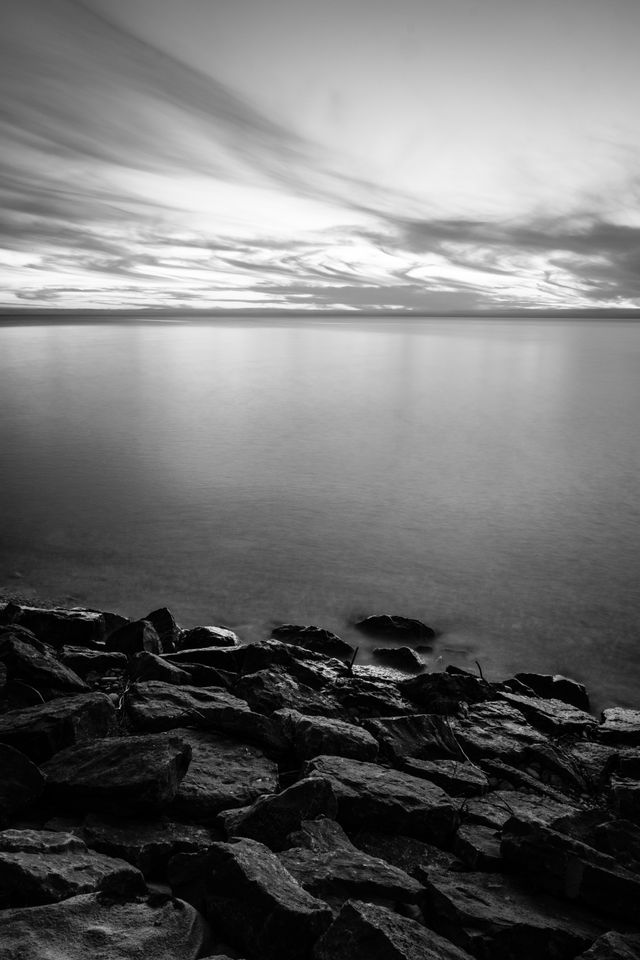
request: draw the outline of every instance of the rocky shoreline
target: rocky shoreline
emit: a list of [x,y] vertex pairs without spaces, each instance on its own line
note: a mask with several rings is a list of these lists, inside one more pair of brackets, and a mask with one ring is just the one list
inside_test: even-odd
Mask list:
[[525,673],[496,683],[456,668],[430,674],[415,649],[432,637],[426,625],[396,617],[374,617],[360,626],[386,644],[379,658],[402,669],[360,667],[346,642],[318,627],[285,625],[263,642],[243,645],[231,631],[210,625],[182,631],[166,608],[135,621],[102,611],[36,607],[8,601],[0,612],[0,960],[223,960],[495,960],[628,960],[640,957],[640,710],[613,708],[594,718],[584,686],[570,679]]

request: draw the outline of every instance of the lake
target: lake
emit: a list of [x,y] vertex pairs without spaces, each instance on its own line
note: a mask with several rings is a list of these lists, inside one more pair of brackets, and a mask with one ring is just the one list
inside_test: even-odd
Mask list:
[[640,705],[640,323],[612,321],[440,320],[311,321],[293,317],[290,322],[123,322],[0,324],[0,588],[5,595],[40,596],[139,616],[166,603],[183,625],[228,624],[246,640],[262,638],[279,622],[316,623],[357,642],[352,621],[380,611],[419,617],[441,632],[429,660],[434,669],[456,662],[495,680],[519,669],[566,673],[586,682],[597,705]]

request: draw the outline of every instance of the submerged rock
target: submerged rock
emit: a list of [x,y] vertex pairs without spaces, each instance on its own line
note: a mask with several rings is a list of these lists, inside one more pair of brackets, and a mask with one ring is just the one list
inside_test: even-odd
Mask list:
[[396,615],[383,614],[367,617],[355,623],[356,628],[370,636],[409,642],[415,642],[434,639],[436,635],[436,631],[419,620]]

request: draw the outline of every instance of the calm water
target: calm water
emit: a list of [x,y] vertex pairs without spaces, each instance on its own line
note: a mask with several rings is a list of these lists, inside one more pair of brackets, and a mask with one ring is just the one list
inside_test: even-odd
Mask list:
[[519,668],[566,672],[587,681],[598,703],[640,704],[640,323],[462,321],[299,324],[125,324],[0,326],[0,589],[106,606],[136,617],[165,602],[185,625],[225,622],[247,639],[262,637],[274,622],[317,622],[351,639],[350,620],[383,610],[417,616],[443,631],[433,655],[434,665],[481,662],[486,677],[499,677]]

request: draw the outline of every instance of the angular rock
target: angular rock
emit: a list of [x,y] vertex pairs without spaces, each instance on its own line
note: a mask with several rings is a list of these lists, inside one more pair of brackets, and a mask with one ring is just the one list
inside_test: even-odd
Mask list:
[[318,717],[306,717],[296,710],[277,710],[272,717],[279,727],[284,737],[291,745],[292,751],[298,761],[308,760],[323,753],[361,760],[375,760],[378,753],[378,743],[369,732],[361,727],[337,719]]
[[333,852],[337,850],[354,850],[354,845],[342,828],[337,822],[324,816],[321,816],[314,820],[302,821],[299,828],[292,832],[287,839],[286,847],[301,847],[317,853],[326,852]]
[[608,781],[611,773],[618,763],[619,755],[616,747],[586,740],[580,740],[566,746],[566,752],[571,757],[591,791],[598,792]]
[[224,627],[212,626],[199,626],[194,628],[182,631],[179,641],[179,648],[184,649],[191,649],[207,647],[233,647],[239,645],[240,641],[238,636],[232,631]]
[[568,802],[561,803],[550,798],[513,790],[494,790],[480,797],[467,800],[461,812],[465,821],[482,824],[499,831],[512,816],[538,823],[548,824],[561,817],[573,816],[578,808]]
[[623,708],[611,708],[603,711],[601,723],[597,729],[597,736],[601,742],[618,746],[640,746],[640,710],[635,710]]
[[380,858],[406,872],[415,878],[423,878],[435,867],[447,870],[463,869],[463,863],[450,853],[444,851],[430,844],[414,838],[401,835],[392,835],[363,830],[354,834],[353,838],[355,846],[372,856]]
[[333,684],[340,678],[351,677],[350,671],[345,663],[338,659],[329,657],[308,648],[272,639],[256,643],[250,644],[243,648],[242,673],[249,674],[275,667],[279,667],[292,678],[315,690],[319,690]]
[[167,660],[180,666],[184,663],[195,663],[232,673],[237,673],[242,667],[245,655],[246,647],[223,647],[215,646],[191,648],[182,648],[176,652],[162,654]]
[[582,766],[576,757],[566,749],[561,749],[550,744],[540,744],[525,748],[520,758],[525,772],[532,774],[540,781],[564,792],[581,794],[589,791],[589,781]]
[[18,626],[10,627],[0,628],[0,659],[6,667],[9,680],[19,680],[34,687],[43,693],[48,700],[52,695],[88,692],[88,687],[82,679],[53,655],[53,649],[40,641],[30,631]]
[[190,685],[191,677],[189,672],[167,661],[163,657],[144,651],[140,651],[131,658],[130,673],[132,678],[139,681],[159,681],[175,685]]
[[329,780],[321,777],[309,777],[295,783],[280,793],[261,796],[251,806],[233,810],[221,814],[220,819],[228,837],[245,837],[256,840],[275,851],[283,850],[287,845],[289,834],[299,829],[303,821],[311,820],[321,815],[335,817],[337,808],[336,799]]
[[142,620],[152,624],[156,631],[160,640],[160,650],[163,652],[171,652],[178,648],[182,632],[170,610],[165,607],[153,611],[145,616]]
[[576,960],[640,960],[640,938],[636,935],[626,935],[613,930],[597,939],[587,951],[581,954]]
[[465,754],[473,761],[485,758],[501,760],[505,762],[517,762],[527,746],[546,743],[545,737],[526,721],[521,711],[505,703],[488,702],[474,705],[466,716],[455,717],[450,720],[455,737]]
[[180,901],[152,896],[130,900],[113,900],[98,894],[87,894],[44,906],[0,911],[0,960],[122,960],[140,960],[147,957],[156,960],[194,960],[202,954],[207,938],[207,931],[202,919],[192,907]]
[[594,732],[597,727],[597,721],[590,714],[560,700],[525,696],[508,692],[504,692],[500,695],[511,705],[520,710],[527,720],[533,725],[553,736],[574,735],[581,735]]
[[94,850],[126,861],[140,870],[147,879],[165,878],[168,861],[178,853],[203,853],[211,844],[222,837],[209,829],[197,825],[176,823],[165,818],[154,820],[146,818],[134,820],[90,814],[82,824],[83,834],[87,845]]
[[426,913],[430,923],[438,932],[477,957],[499,960],[539,960],[543,957],[553,957],[559,960],[571,960],[578,952],[587,948],[602,931],[602,927],[592,921],[587,912],[542,895],[534,896],[515,880],[492,873],[459,873],[433,869],[424,879],[427,901]]
[[640,750],[632,748],[622,748],[617,755],[616,772],[620,777],[640,780]]
[[286,643],[303,647],[326,656],[351,660],[355,651],[351,645],[330,631],[319,627],[287,624],[272,629],[271,638]]
[[9,602],[0,615],[0,623],[20,625],[33,632],[39,640],[58,649],[66,644],[91,647],[104,640],[107,630],[106,615],[100,612],[77,608],[68,609],[56,608],[41,608]]
[[453,841],[453,851],[470,870],[489,871],[502,870],[503,864],[500,847],[500,838],[498,832],[491,827],[478,824],[469,823],[460,826]]
[[72,746],[58,753],[41,767],[47,779],[45,796],[57,806],[73,810],[86,810],[121,815],[152,814],[160,812],[170,804],[176,795],[179,783],[186,774],[191,757],[191,747],[182,737],[169,734],[141,737],[115,737]]
[[9,746],[0,743],[0,825],[5,823],[13,813],[27,811],[29,807],[39,799],[44,790],[44,778],[39,768],[23,754]]
[[640,781],[614,776],[611,779],[611,795],[615,809],[619,817],[640,823]]
[[278,788],[277,765],[255,747],[244,744],[215,733],[181,728],[174,731],[176,735],[190,744],[192,756],[188,772],[180,784],[171,812],[175,818],[206,824],[211,823],[220,811],[249,805],[261,795],[274,793]]
[[423,659],[413,648],[406,646],[391,648],[374,648],[373,655],[381,662],[404,672],[413,673],[417,673],[424,669],[425,663]]
[[560,791],[543,783],[535,777],[515,767],[500,761],[483,759],[479,761],[479,765],[491,779],[492,784],[498,789],[507,789],[520,790],[541,796],[545,796],[562,803],[567,801],[566,795]]
[[158,634],[152,623],[147,620],[137,620],[128,622],[118,628],[109,635],[106,641],[106,649],[111,652],[117,652],[124,653],[129,659],[142,650],[156,654],[162,653],[163,648]]
[[78,675],[84,679],[90,676],[110,674],[119,674],[127,670],[128,662],[126,654],[66,645],[60,649],[60,662],[71,669]]
[[36,763],[41,763],[57,752],[75,743],[81,743],[109,735],[115,728],[116,711],[114,705],[106,695],[99,693],[91,693],[52,701],[48,703],[12,711],[0,716],[0,742],[19,750]]
[[424,712],[447,715],[458,713],[461,703],[474,704],[496,699],[496,694],[486,681],[467,674],[450,674],[445,672],[424,674],[403,681],[398,685],[402,694],[418,705]]
[[[637,874],[640,873],[640,826],[630,821],[624,820],[606,820],[594,825],[586,842],[589,842],[599,850],[613,857],[619,863],[627,869]],[[552,824],[553,828],[565,832],[556,824]]]
[[579,902],[592,909],[624,921],[633,922],[637,919],[638,904],[640,900],[640,878],[622,867],[612,858],[581,842],[540,824],[522,820],[514,817],[505,824],[501,846],[502,856],[511,869],[523,873],[541,889],[555,896]]
[[254,711],[267,715],[280,709],[292,709],[308,715],[327,716],[339,716],[343,713],[340,705],[331,695],[311,688],[289,676],[281,667],[273,667],[242,676],[234,688],[235,692],[246,700]]
[[0,833],[0,905],[4,910],[8,907],[33,906],[56,902],[82,894],[103,891],[115,896],[135,896],[146,893],[146,887],[141,873],[127,862],[88,850],[84,842],[72,834],[33,830],[7,830]]
[[458,797],[469,797],[484,793],[489,789],[489,782],[486,775],[480,768],[468,761],[452,760],[425,760],[417,758],[407,758],[401,766],[404,771],[414,776],[424,778],[439,786],[451,796]]
[[422,714],[370,719],[364,721],[364,725],[378,741],[383,755],[391,761],[400,766],[409,758],[432,760],[453,758],[461,760],[464,758],[448,720],[438,715]]
[[386,832],[396,832],[444,844],[451,838],[457,823],[457,810],[448,795],[433,783],[374,764],[321,755],[306,764],[306,773],[314,773],[330,780],[338,802],[338,821],[347,827],[379,829]]
[[590,711],[590,702],[585,686],[578,682],[561,675],[546,675],[530,673],[518,673],[515,678],[530,689],[538,697],[562,701],[586,712]]
[[313,956],[315,960],[470,960],[470,955],[432,931],[413,920],[400,916],[391,910],[379,905],[354,900],[345,903],[333,924],[317,943]]
[[6,684],[7,680],[7,671],[5,665],[2,663],[0,663],[0,692],[2,692]]
[[384,614],[367,617],[355,623],[356,627],[362,632],[370,636],[411,643],[426,640],[433,640],[436,636],[436,631],[419,620],[401,616]]
[[394,717],[413,714],[416,708],[400,694],[398,687],[394,682],[367,679],[360,676],[355,677],[339,681],[332,687],[332,692],[340,704],[339,716],[346,712],[353,718]]

